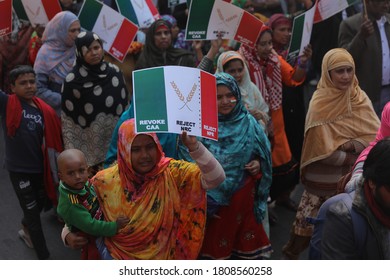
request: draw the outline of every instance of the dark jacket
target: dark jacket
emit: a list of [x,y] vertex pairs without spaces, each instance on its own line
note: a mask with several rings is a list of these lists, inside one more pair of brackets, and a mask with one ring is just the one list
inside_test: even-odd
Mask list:
[[[359,85],[366,93],[372,102],[379,101],[382,81],[382,52],[380,32],[375,19],[370,19],[373,21],[375,30],[374,34],[364,40],[360,39],[357,35],[360,30],[362,21],[362,13],[360,13],[343,20],[340,25],[338,41],[339,47],[345,48],[350,52],[354,59],[356,67],[356,75],[359,81]],[[385,29],[388,40],[390,43],[390,14],[386,14],[387,21],[385,25]]]
[[[364,194],[363,185],[363,178],[356,189],[352,205],[348,206],[343,199],[331,204],[327,213],[322,234],[321,247],[321,251],[322,259],[344,259],[349,260],[362,259],[366,260],[371,259],[390,259],[390,230],[382,225],[374,216],[369,208]],[[363,244],[357,244],[356,238],[357,234],[354,231],[354,227],[352,223],[351,212],[351,207],[360,215],[364,218],[358,231],[364,235]]]

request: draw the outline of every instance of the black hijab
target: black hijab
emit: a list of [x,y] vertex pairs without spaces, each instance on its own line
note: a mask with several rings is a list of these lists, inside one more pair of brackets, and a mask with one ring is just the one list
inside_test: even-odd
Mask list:
[[157,29],[162,25],[166,26],[171,33],[171,27],[170,23],[162,19],[158,19],[149,28],[146,34],[146,40],[144,48],[137,61],[135,69],[141,69],[160,66],[173,65],[195,67],[194,54],[183,49],[178,48],[174,48],[172,44],[168,49],[163,51],[156,46],[154,40],[154,35]]

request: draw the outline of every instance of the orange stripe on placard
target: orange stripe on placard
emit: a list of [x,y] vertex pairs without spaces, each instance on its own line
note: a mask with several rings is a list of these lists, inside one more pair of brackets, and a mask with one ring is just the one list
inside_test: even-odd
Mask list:
[[58,13],[62,11],[59,1],[47,0],[41,0],[42,4],[43,5],[47,16],[49,21]]
[[160,15],[157,9],[154,5],[151,0],[146,0],[146,3],[150,10],[152,15],[153,15],[154,19],[159,19],[160,17]]
[[241,19],[240,24],[238,28],[234,39],[252,47],[254,47],[260,34],[260,31],[264,23],[259,20],[259,19],[247,12],[244,12]]
[[135,36],[138,29],[138,27],[127,19],[125,17],[115,39],[111,47],[109,52],[117,59],[122,62],[123,61],[132,42]]
[[200,72],[201,96],[201,123],[202,127],[201,131],[203,137],[218,140],[218,113],[216,97],[217,93],[215,76],[205,72],[201,71]]

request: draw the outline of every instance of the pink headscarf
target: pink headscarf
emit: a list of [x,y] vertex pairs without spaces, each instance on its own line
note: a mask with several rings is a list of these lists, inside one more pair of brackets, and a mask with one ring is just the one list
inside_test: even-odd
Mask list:
[[361,153],[355,163],[355,167],[357,163],[365,161],[369,152],[378,141],[390,136],[390,102],[388,102],[385,106],[382,112],[381,119],[380,127],[378,131],[376,136],[375,141],[371,142]]

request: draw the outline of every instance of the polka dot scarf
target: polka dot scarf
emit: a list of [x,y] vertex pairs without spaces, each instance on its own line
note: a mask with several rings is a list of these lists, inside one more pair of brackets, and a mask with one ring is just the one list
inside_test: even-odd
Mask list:
[[[102,46],[102,42],[98,36],[92,32],[87,31],[80,33],[75,42],[76,46],[76,62],[71,72],[67,75],[62,88],[62,120],[65,148],[80,148],[87,156],[87,161],[90,154],[96,154],[99,149],[103,150],[98,154],[105,154],[107,148],[114,128],[116,123],[128,104],[128,92],[123,78],[123,74],[117,66],[103,61],[103,55],[101,62],[96,65],[90,65],[84,60],[84,56],[88,50],[93,41],[98,41]],[[93,165],[97,160],[92,159],[87,163]],[[99,160],[104,161],[104,156],[98,155]]]

